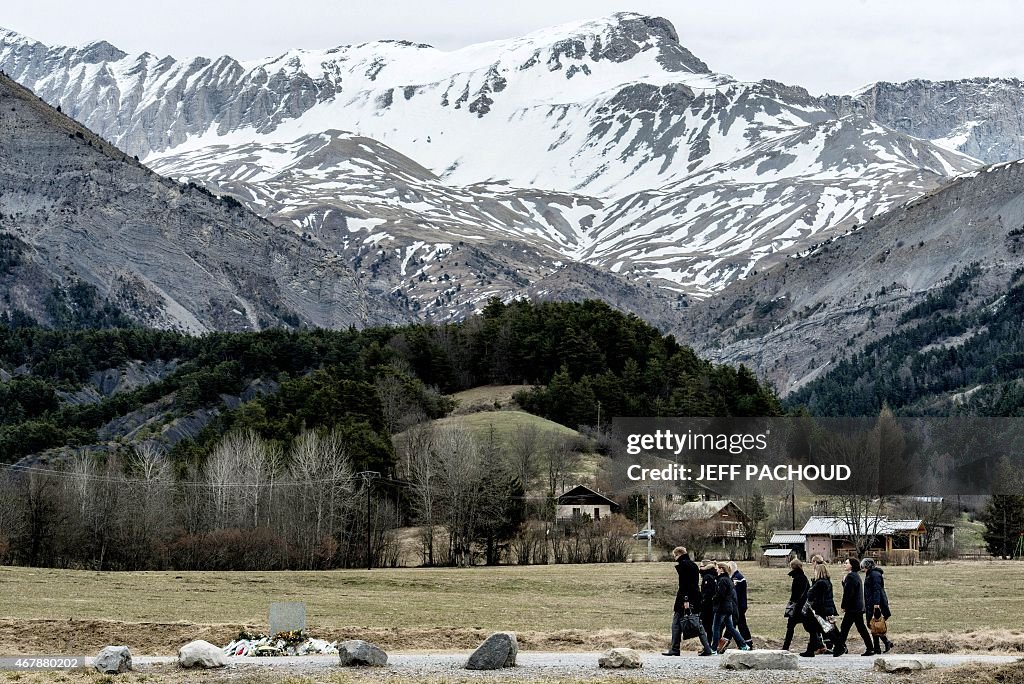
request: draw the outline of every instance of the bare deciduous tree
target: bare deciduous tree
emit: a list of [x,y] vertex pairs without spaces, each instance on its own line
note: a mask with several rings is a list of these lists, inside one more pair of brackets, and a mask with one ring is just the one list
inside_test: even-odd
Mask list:
[[553,498],[557,495],[560,485],[564,490],[565,478],[579,468],[579,455],[574,447],[574,442],[571,438],[548,433],[545,440],[547,447],[544,460],[546,467],[547,482],[549,496]]
[[389,434],[398,434],[402,418],[409,408],[406,400],[405,389],[401,381],[393,375],[386,375],[378,378],[374,384],[375,390],[380,403],[384,422]]
[[542,436],[540,431],[535,425],[527,424],[521,424],[516,427],[512,434],[507,452],[512,471],[527,490],[536,478],[539,470],[538,463],[542,445]]
[[352,466],[343,441],[337,431],[324,434],[313,431],[303,431],[295,441],[290,452],[290,482],[292,522],[289,535],[301,550],[304,564],[311,568],[321,564],[327,547],[331,546],[330,539],[342,529],[353,494]]
[[484,466],[476,443],[468,432],[453,426],[447,426],[437,431],[432,450],[443,519],[449,535],[451,549],[449,555],[457,564],[465,566],[472,565],[472,549],[473,533],[481,502],[481,493],[475,485],[483,480]]
[[205,464],[204,471],[210,489],[213,525],[218,528],[243,527],[259,527],[261,506],[281,458],[277,447],[269,444],[252,430],[230,432],[216,446]]
[[438,502],[440,495],[439,468],[435,462],[437,458],[434,448],[435,435],[433,429],[427,425],[420,425],[409,430],[404,445],[404,460],[407,470],[407,478],[410,484],[417,521],[424,527],[423,538],[423,549],[424,563],[431,566],[436,565],[435,542],[438,519]]

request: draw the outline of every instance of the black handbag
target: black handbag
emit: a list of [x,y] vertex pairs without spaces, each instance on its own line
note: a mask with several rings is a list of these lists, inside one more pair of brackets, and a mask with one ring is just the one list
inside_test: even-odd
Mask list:
[[690,639],[698,637],[702,629],[702,625],[699,614],[689,613],[684,616],[681,624],[682,628],[682,633],[683,639]]

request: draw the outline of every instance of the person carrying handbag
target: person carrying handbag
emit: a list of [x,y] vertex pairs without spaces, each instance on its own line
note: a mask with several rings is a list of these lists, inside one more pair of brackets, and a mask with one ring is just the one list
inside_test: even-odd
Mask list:
[[[670,649],[662,655],[669,656],[680,656],[681,640],[699,637],[703,649],[699,655],[710,656],[712,652],[707,635],[700,618],[701,596],[699,586],[700,573],[698,567],[690,558],[685,547],[676,547],[672,553],[677,562],[678,587],[673,609]],[[690,596],[695,598],[692,606],[690,600]]]
[[792,577],[791,591],[784,615],[787,619],[787,626],[786,635],[782,646],[782,650],[789,650],[793,640],[796,626],[803,621],[803,607],[810,584],[803,570],[801,561],[797,558],[793,558],[789,563],[790,569],[788,576]]
[[798,655],[805,657],[814,657],[816,649],[823,644],[827,625],[834,631],[834,627],[828,619],[838,614],[835,606],[831,581],[827,566],[822,563],[815,563],[813,573],[814,581],[807,593],[803,613],[803,623],[809,634],[809,642],[806,650]]
[[[860,562],[861,568],[865,570],[864,589],[864,606],[865,614],[869,624],[875,623],[871,629],[875,653],[887,653],[893,648],[893,642],[889,640],[887,633],[888,627],[887,622],[891,616],[887,594],[885,589],[882,569],[878,567],[873,559],[865,558]],[[880,644],[884,644],[884,650],[880,649]],[[877,621],[881,619],[881,626]]]

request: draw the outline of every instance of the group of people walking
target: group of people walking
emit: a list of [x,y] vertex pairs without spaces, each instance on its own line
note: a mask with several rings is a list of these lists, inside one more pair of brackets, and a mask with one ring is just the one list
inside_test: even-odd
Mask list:
[[[848,652],[847,642],[851,629],[856,628],[865,645],[864,657],[889,652],[893,645],[885,633],[871,634],[864,620],[887,621],[891,616],[882,570],[869,557],[862,560],[850,558],[845,561],[840,607],[843,615],[840,625],[835,628],[833,618],[839,615],[835,602],[829,568],[819,554],[811,558],[813,582],[808,581],[799,558],[790,561],[791,593],[786,613],[788,619],[786,636],[782,648],[788,650],[793,641],[796,624],[802,624],[809,635],[808,647],[800,655],[807,658],[830,653],[836,658]],[[861,580],[860,571],[865,571],[865,578]]]
[[700,566],[690,558],[685,547],[676,547],[672,553],[677,562],[678,588],[673,609],[672,638],[670,649],[663,655],[680,656],[681,641],[687,638],[699,638],[701,645],[698,655],[705,656],[724,652],[732,639],[742,651],[754,648],[746,620],[747,604],[747,583],[735,562],[704,561]]
[[[854,626],[865,645],[864,657],[888,652],[893,646],[883,627],[891,615],[882,569],[871,558],[845,560],[840,606],[837,611],[829,568],[819,554],[811,557],[811,580],[805,574],[802,561],[795,558],[790,562],[791,591],[785,612],[787,627],[782,649],[790,650],[797,625],[802,625],[809,635],[808,647],[799,655],[806,657],[829,654],[838,657],[848,653],[847,640]],[[672,553],[677,562],[678,588],[673,608],[672,641],[666,656],[679,656],[683,639],[698,638],[701,645],[700,656],[723,653],[733,640],[742,651],[754,648],[746,620],[747,604],[747,582],[735,563],[708,561],[699,564],[690,559],[685,547],[676,547]],[[834,621],[841,609],[843,618],[837,627]]]

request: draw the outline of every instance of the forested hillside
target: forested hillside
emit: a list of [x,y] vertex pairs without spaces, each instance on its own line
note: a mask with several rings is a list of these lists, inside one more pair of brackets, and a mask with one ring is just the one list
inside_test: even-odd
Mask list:
[[970,298],[980,269],[974,264],[942,288],[900,316],[898,331],[870,344],[861,351],[839,361],[831,371],[786,398],[788,405],[806,407],[815,415],[875,416],[884,404],[903,414],[1010,416],[1024,415],[1024,295],[1024,268],[1014,274],[1002,292],[992,295],[979,306],[963,306]]
[[[516,563],[547,562],[547,537],[523,522],[551,517],[556,484],[570,475],[588,440],[551,431],[524,430],[514,446],[437,420],[453,410],[450,393],[489,383],[534,385],[519,396],[521,407],[574,428],[596,423],[599,402],[604,415],[747,415],[779,412],[778,400],[747,371],[710,364],[644,322],[597,302],[504,305],[495,300],[478,316],[458,324],[340,331],[275,329],[256,333],[216,333],[198,337],[139,328],[47,330],[5,317],[0,325],[0,455],[19,466],[0,468],[0,563],[120,569],[266,569],[377,566],[400,563],[396,529],[417,524],[423,530],[421,563],[470,565],[479,553],[487,563],[506,562],[514,545]],[[622,560],[632,527],[621,517],[578,537],[571,529],[552,546],[556,561]],[[526,496],[528,488],[545,491],[538,501]]]
[[[389,434],[425,418],[438,418],[451,409],[443,395],[483,384],[532,384],[540,387],[521,398],[525,409],[574,428],[596,423],[599,401],[604,415],[759,415],[780,410],[775,397],[746,370],[712,365],[642,321],[597,302],[504,305],[495,301],[479,316],[461,323],[437,326],[419,325],[342,331],[277,329],[256,333],[214,333],[199,337],[138,328],[57,330],[21,325],[7,318],[0,321],[0,453],[5,463],[55,447],[101,445],[107,454],[145,440],[169,450],[177,462],[200,462],[216,439],[231,429],[250,429],[287,447],[302,428],[341,428],[351,440],[359,464],[385,468],[391,459]],[[118,387],[109,396],[94,390],[112,370],[138,365],[163,369],[133,386]]]

